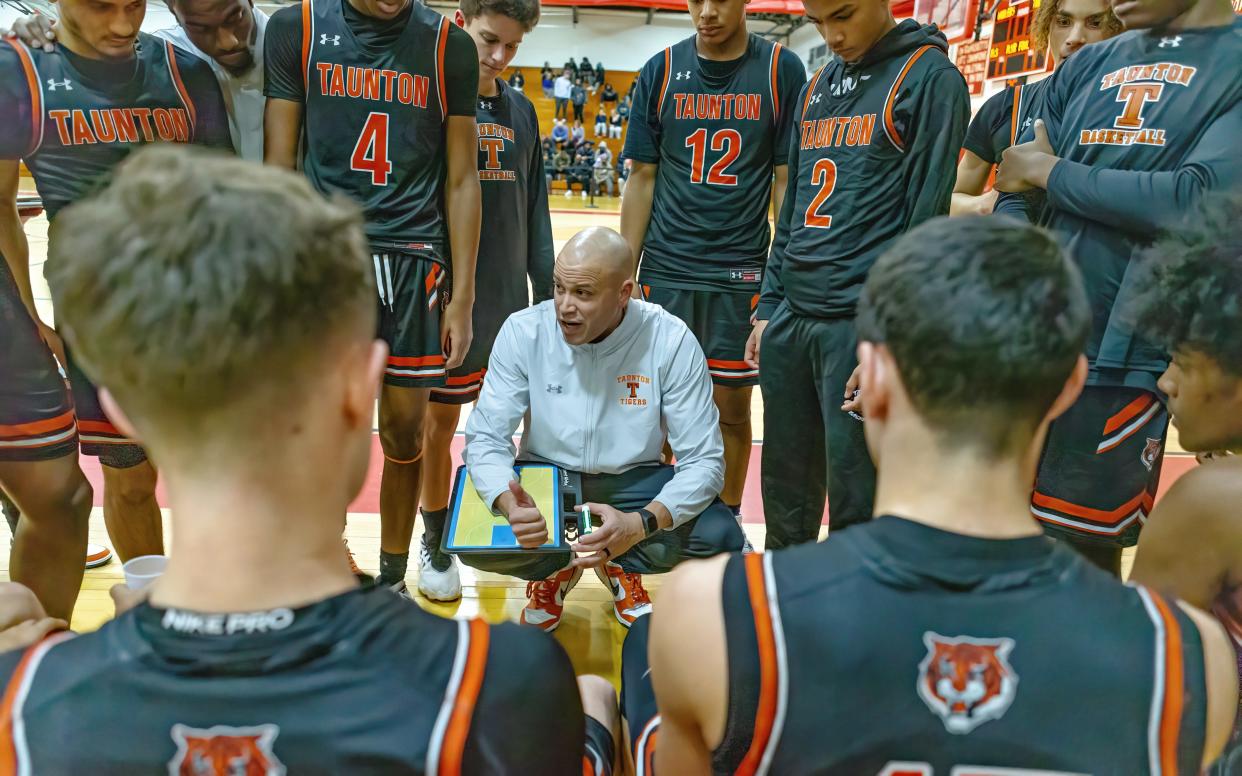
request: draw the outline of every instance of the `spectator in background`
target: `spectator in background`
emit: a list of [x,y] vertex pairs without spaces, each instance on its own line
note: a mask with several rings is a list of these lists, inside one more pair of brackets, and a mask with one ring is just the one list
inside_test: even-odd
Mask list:
[[564,68],[571,79],[572,80],[576,80],[578,76],[578,67],[574,60],[571,58],[565,63]]
[[561,118],[555,118],[554,125],[551,134],[552,139],[558,148],[562,148],[568,142],[570,135],[565,119]]
[[509,86],[519,91],[524,91],[525,81],[523,73],[520,69],[515,69],[508,81]]
[[596,194],[600,194],[600,188],[606,186],[609,197],[614,196],[613,173],[612,165],[614,156],[605,141],[600,141],[595,154],[593,184]]
[[610,110],[616,107],[619,96],[611,83],[607,83],[604,88],[600,98],[600,102],[601,108],[606,108]]
[[593,171],[593,150],[589,143],[583,143],[577,147],[572,164],[568,170],[566,197],[572,197],[572,186],[578,183],[581,187],[581,195],[585,200]]
[[631,101],[628,95],[622,99],[617,109],[617,113],[619,113],[623,121],[629,121],[631,106]]
[[583,120],[583,112],[587,97],[587,93],[582,79],[579,79],[572,87],[570,94],[570,98],[573,108],[573,113],[575,121],[580,122]]
[[555,101],[555,118],[564,118],[566,114],[566,108],[572,94],[573,86],[570,77],[570,71],[567,67],[556,80],[553,89],[553,94]]
[[596,113],[594,129],[594,135],[596,138],[603,137],[607,137],[608,133],[609,120],[609,116],[606,110],[602,108]]
[[589,78],[593,79],[594,75],[594,68],[587,57],[583,56],[578,66],[578,75],[583,78]]
[[545,67],[541,73],[541,83],[544,95],[547,98],[552,99],[555,80],[550,68]]
[[614,109],[611,114],[609,130],[609,137],[613,139],[620,139],[622,135],[624,121],[623,117],[618,109]]
[[541,140],[542,152],[542,158],[547,185],[550,189],[551,184],[555,176],[555,162],[556,146],[550,136],[546,136]]
[[553,158],[553,177],[557,179],[567,180],[569,169],[572,165],[573,159],[567,148],[559,147]]
[[583,144],[585,137],[585,131],[581,120],[576,119],[570,134],[571,141],[575,148]]
[[606,71],[602,63],[603,62],[597,62],[595,70],[595,76],[596,84],[599,85],[604,84],[606,77]]

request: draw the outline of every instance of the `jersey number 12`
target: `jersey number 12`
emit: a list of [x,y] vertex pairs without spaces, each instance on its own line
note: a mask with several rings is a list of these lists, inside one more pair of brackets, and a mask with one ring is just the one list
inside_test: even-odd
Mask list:
[[[710,140],[711,151],[724,151],[723,155],[711,166],[706,177],[706,182],[713,185],[737,186],[737,176],[725,171],[740,154],[742,139],[740,133],[734,129],[720,129],[713,133]],[[691,182],[697,184],[704,183],[704,168],[706,152],[709,142],[706,128],[700,128],[687,137],[685,146],[692,149]]]
[[351,170],[370,173],[372,186],[383,186],[387,184],[388,177],[392,170],[392,164],[388,158],[388,141],[389,117],[387,113],[379,112],[371,112],[367,118],[351,155]]

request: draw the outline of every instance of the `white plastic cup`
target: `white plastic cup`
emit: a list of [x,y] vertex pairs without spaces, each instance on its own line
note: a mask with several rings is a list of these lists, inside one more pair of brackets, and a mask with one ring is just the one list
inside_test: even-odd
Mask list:
[[146,555],[133,558],[123,564],[123,570],[127,587],[132,590],[138,590],[144,588],[164,573],[168,560],[167,556],[161,555]]

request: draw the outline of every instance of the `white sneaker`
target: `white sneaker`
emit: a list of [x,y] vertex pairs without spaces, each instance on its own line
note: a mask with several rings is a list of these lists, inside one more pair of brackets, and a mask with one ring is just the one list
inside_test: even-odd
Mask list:
[[572,191],[568,188],[567,188],[564,194],[565,198],[571,198],[572,196]]
[[[428,544],[425,535],[420,543],[418,591],[429,600],[440,602],[451,602],[461,598],[461,585],[459,571],[455,558],[448,556],[449,562],[448,568],[442,571],[435,569],[432,560],[432,550]],[[436,554],[442,554],[437,550]]]
[[111,562],[113,556],[111,550],[103,544],[88,544],[87,553],[85,563],[85,568],[90,569],[97,568],[106,565]]

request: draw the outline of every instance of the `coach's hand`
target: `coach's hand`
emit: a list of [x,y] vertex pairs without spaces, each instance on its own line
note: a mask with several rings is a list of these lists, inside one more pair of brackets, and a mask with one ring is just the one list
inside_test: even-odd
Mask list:
[[997,169],[994,189],[1004,192],[1013,193],[1026,191],[1033,188],[1046,189],[1053,168],[1059,160],[1056,156],[1048,137],[1046,128],[1042,120],[1035,120],[1035,138],[1030,142],[1010,147],[1003,152],[1002,160]]
[[36,13],[22,17],[14,21],[12,29],[7,33],[5,37],[16,37],[28,47],[45,51],[50,53],[55,50],[54,43],[56,36],[53,26],[53,20],[45,16]]
[[517,480],[510,480],[509,490],[498,498],[498,508],[506,517],[520,546],[524,548],[536,548],[548,543],[549,537],[545,518],[538,509],[533,498],[526,492]]
[[461,366],[472,343],[472,304],[453,299],[448,305],[444,312],[441,325],[441,338],[442,348],[447,360],[446,370],[451,370]]
[[744,360],[746,364],[752,368],[759,368],[761,341],[764,332],[768,324],[768,320],[756,320],[746,343],[744,353]]
[[621,512],[613,507],[605,504],[588,503],[574,508],[580,511],[584,505],[589,510],[592,517],[599,516],[602,520],[602,525],[580,539],[572,548],[581,557],[575,557],[572,562],[573,566],[581,568],[596,567],[617,558],[645,538],[645,528],[642,516],[635,512]]

